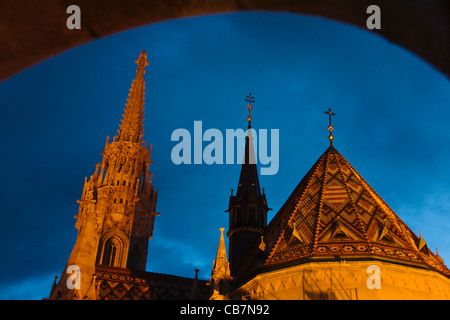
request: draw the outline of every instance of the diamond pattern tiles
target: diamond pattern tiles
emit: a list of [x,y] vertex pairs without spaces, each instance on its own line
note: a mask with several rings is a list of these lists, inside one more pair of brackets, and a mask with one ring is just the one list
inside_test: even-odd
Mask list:
[[[194,280],[192,279],[169,275],[142,271],[135,271],[128,269],[96,265],[96,281],[95,290],[97,299],[102,300],[188,300],[190,296]],[[195,299],[206,300],[209,298],[209,287],[206,280],[198,280],[198,295]]]
[[265,238],[268,245],[266,249],[267,258],[264,265],[269,266],[303,259],[309,257],[316,256],[365,256],[374,255],[387,257],[391,259],[406,260],[421,264],[426,264],[449,276],[450,272],[447,268],[428,248],[419,250],[417,245],[420,240],[395,213],[387,205],[338,151],[331,145],[319,159],[297,187],[269,225]]

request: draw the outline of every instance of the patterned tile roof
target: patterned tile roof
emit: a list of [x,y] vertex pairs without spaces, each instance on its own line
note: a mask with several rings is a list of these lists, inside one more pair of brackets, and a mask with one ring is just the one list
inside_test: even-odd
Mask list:
[[[194,279],[187,278],[171,275],[142,271],[132,270],[123,268],[111,267],[96,265],[96,295],[98,300],[187,300],[192,298],[191,295]],[[193,299],[204,300],[209,300],[210,290],[206,280],[198,280],[198,296]]]
[[266,247],[264,252],[253,250],[260,263],[249,262],[243,266],[249,271],[257,266],[265,268],[298,262],[310,258],[340,257],[342,259],[381,257],[388,260],[411,264],[426,268],[432,268],[449,277],[450,272],[440,257],[429,250],[424,239],[415,235],[410,229],[370,186],[339,152],[331,145],[317,161],[295,189],[289,198],[270,223],[264,235]]

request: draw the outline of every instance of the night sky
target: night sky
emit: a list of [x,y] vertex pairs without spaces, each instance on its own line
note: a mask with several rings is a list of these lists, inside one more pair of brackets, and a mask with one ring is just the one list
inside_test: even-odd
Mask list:
[[117,134],[131,83],[136,73],[135,61],[144,48],[151,66],[146,68],[146,92],[144,140],[153,145],[151,170],[155,187],[159,189],[154,235],[149,244],[147,271],[193,277],[195,268],[200,269],[199,277],[208,280],[218,244],[221,226],[228,229],[227,207],[231,188],[236,190],[241,165],[176,165],[171,162],[172,132],[181,127],[193,132],[194,121],[202,121],[203,129],[216,128],[225,134],[226,129],[247,128],[246,96],[250,91],[255,98],[252,123],[255,129],[280,129],[279,172],[275,175],[260,176],[260,185],[265,188],[271,219],[303,177],[328,146],[328,118],[323,111],[333,108],[334,146],[418,236],[420,230],[430,249],[436,253],[436,247],[447,266],[450,260],[450,173],[448,169],[450,154],[449,118],[450,85],[448,78],[419,58],[402,48],[362,29],[317,17],[277,13],[240,13],[173,20],[155,24],[107,37],[70,50],[30,68],[0,84],[1,134],[0,233],[2,248],[0,268],[0,299],[40,299],[48,297],[54,276],[60,276],[76,240],[75,219],[85,177],[93,175],[108,134],[111,138]]

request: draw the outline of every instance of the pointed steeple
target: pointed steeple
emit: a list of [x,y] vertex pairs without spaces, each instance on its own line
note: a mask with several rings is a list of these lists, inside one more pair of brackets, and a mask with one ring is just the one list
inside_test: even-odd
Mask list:
[[223,233],[225,229],[224,228],[220,228],[221,235],[220,236],[219,244],[216,256],[216,258],[213,265],[212,276],[220,277],[221,278],[230,276],[230,274],[229,263],[228,265],[226,250],[224,237]]
[[249,94],[247,98],[249,114],[248,119],[248,129],[246,139],[244,160],[241,169],[239,181],[236,196],[232,194],[230,198],[228,211],[230,214],[229,229],[227,235],[230,240],[230,269],[232,275],[238,271],[248,251],[255,242],[260,242],[261,236],[267,225],[267,212],[269,209],[267,205],[265,194],[261,194],[254,149],[251,125],[251,112],[255,98]]
[[149,65],[146,53],[144,49],[137,60],[135,61],[138,65],[136,72],[136,76],[132,83],[120,127],[119,131],[118,140],[137,142],[139,142],[142,137],[143,129],[143,125],[145,85],[144,79],[145,67]]
[[248,129],[246,139],[244,159],[242,164],[239,182],[236,197],[241,197],[246,200],[250,199],[252,196],[257,197],[261,196],[261,192],[260,188],[253,142],[252,130],[251,125],[251,112],[253,105],[255,101],[250,92],[244,101],[248,101],[248,105],[247,107],[249,111],[248,119]]
[[221,233],[219,243],[217,254],[215,259],[213,265],[210,282],[211,288],[211,300],[220,300],[224,299],[224,294],[229,286],[232,279],[230,275],[230,270],[226,252],[225,242],[223,233],[225,229],[224,228],[220,228]]
[[250,199],[252,197],[257,197],[261,196],[261,191],[260,187],[257,167],[255,155],[253,144],[253,138],[250,126],[246,137],[245,152],[244,160],[242,164],[238,186],[236,196],[246,200]]

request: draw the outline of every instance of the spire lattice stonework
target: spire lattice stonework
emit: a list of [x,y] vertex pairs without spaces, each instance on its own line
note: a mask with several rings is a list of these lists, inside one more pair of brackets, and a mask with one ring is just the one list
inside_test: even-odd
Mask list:
[[143,137],[143,126],[145,83],[144,81],[145,67],[149,65],[146,53],[144,49],[137,60],[135,61],[138,65],[136,72],[136,76],[132,83],[128,97],[125,110],[120,128],[119,132],[118,140],[121,140],[137,142]]

